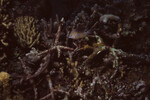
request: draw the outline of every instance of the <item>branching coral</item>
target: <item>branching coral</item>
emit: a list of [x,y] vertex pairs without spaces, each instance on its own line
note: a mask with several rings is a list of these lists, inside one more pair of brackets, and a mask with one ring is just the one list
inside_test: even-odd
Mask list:
[[19,42],[22,47],[26,47],[30,48],[34,45],[38,43],[40,35],[40,32],[38,30],[39,27],[37,26],[38,22],[39,21],[30,16],[24,16],[16,18],[14,28],[15,33],[14,33],[17,38]]
[[5,52],[4,53],[4,48],[8,46],[8,44],[9,43],[5,42],[7,35],[6,33],[2,34],[2,37],[1,34],[0,35],[1,36],[0,39],[0,47],[1,45],[0,50],[2,53],[0,55],[0,62],[2,62],[7,56]]
[[7,9],[7,5],[8,7],[9,1],[7,0],[0,0],[0,30],[1,28],[0,33],[0,52],[2,52],[0,55],[0,63],[3,64],[2,62],[7,56],[8,55],[4,52],[5,50],[4,49],[8,46],[8,42],[5,40],[7,40],[8,30],[12,23],[11,22],[9,19],[9,15]]
[[0,0],[0,27],[4,27],[8,29],[10,27],[11,23],[8,19],[9,17],[8,13],[7,15],[7,11],[6,7],[8,6],[9,2],[8,0]]
[[[129,27],[123,27],[127,24],[125,20],[130,21],[130,16],[127,20],[126,17],[122,16],[122,11],[117,12],[118,7],[113,13],[113,11],[109,11],[108,7],[112,5],[111,1],[103,0],[97,0],[98,4],[89,4],[84,6],[77,15],[67,21],[62,18],[60,21],[56,15],[56,22],[53,23],[52,19],[48,22],[44,20],[40,20],[43,22],[43,29],[41,33],[39,32],[38,21],[32,17],[24,16],[16,18],[14,25],[15,36],[22,47],[27,48],[32,48],[29,53],[19,55],[12,58],[12,61],[8,60],[15,66],[10,66],[16,69],[14,72],[10,70],[12,77],[12,83],[13,89],[11,96],[13,99],[24,98],[30,100],[44,100],[48,99],[55,100],[65,100],[72,99],[79,100],[77,99],[88,100],[123,100],[130,99],[133,95],[136,99],[144,93],[148,91],[147,86],[149,87],[149,75],[150,55],[145,53],[143,49],[142,54],[136,53],[132,51],[129,44],[126,46],[120,47],[127,37],[124,37],[124,32],[128,32],[130,29]],[[3,39],[1,41],[2,45],[6,46],[8,45],[5,39],[5,35],[1,35]],[[39,40],[39,35],[41,35],[40,43],[37,48],[31,47],[36,44]],[[118,2],[124,0],[112,0],[112,2]],[[132,24],[131,25],[131,31],[135,30]],[[144,94],[144,99],[147,97],[148,100],[147,94]],[[92,1],[96,2],[96,0],[86,0],[88,1]],[[106,2],[106,7],[105,6],[102,2]],[[134,45],[138,42],[136,42],[130,44]],[[14,94],[19,94],[20,95],[14,96]],[[141,30],[145,27],[141,26]],[[2,25],[3,29],[6,26]],[[23,72],[20,72],[21,67]],[[2,58],[6,57],[4,54]],[[0,93],[0,100],[2,96]],[[125,48],[130,49],[130,50],[126,50]],[[107,5],[110,1],[110,5]],[[19,60],[16,59],[19,57]],[[137,24],[142,22],[138,22]],[[140,25],[135,27],[139,27]],[[19,72],[15,71],[19,70]]]

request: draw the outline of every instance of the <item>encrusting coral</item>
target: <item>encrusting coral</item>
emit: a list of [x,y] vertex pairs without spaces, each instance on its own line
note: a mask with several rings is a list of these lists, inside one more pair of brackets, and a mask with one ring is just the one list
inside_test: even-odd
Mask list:
[[[10,98],[10,89],[9,85],[10,75],[6,72],[0,72],[0,88],[1,86],[0,91],[1,89],[2,87],[2,93],[0,92],[0,99],[5,100],[9,100]],[[2,98],[1,99],[1,97],[2,97]]]
[[9,80],[10,75],[8,73],[4,72],[0,72],[0,85],[4,84],[3,85],[4,87],[8,85],[7,84]]
[[39,21],[34,18],[30,16],[22,16],[17,18],[16,17],[14,28],[14,32],[15,30],[14,34],[17,38],[19,43],[22,47],[26,47],[30,48],[34,45],[38,43],[40,35],[40,32],[38,30],[39,27],[37,26],[38,22]]

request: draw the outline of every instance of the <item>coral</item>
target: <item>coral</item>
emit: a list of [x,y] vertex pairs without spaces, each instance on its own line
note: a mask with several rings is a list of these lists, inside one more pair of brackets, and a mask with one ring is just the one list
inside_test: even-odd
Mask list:
[[70,73],[72,73],[74,77],[75,82],[76,81],[79,75],[77,68],[78,62],[77,61],[73,62],[71,58],[66,58],[67,62],[67,64],[71,66]]
[[4,87],[8,86],[8,83],[10,76],[8,73],[4,72],[0,72],[0,85],[4,85],[2,86]]
[[4,53],[4,48],[8,46],[8,43],[6,41],[7,33],[3,33],[2,36],[0,33],[1,38],[0,36],[0,46],[1,44],[0,50],[2,53],[0,56],[0,62],[6,58],[7,56],[5,52]]
[[0,0],[0,6],[6,5],[9,4],[8,0]]
[[9,15],[0,14],[0,21],[1,21],[0,25],[1,25],[8,29],[12,23],[8,21]]
[[7,8],[5,7],[7,7],[9,3],[8,0],[0,0],[0,7],[1,5],[0,10],[0,26],[1,28],[4,27],[8,29],[10,27],[11,23],[8,19],[9,17],[9,15],[7,13]]
[[7,54],[5,50],[8,46],[9,45],[7,39],[8,33],[6,32],[0,31],[0,53],[1,51],[0,58],[0,65],[3,65],[1,66],[6,65],[6,62],[4,62],[7,57]]
[[[66,100],[70,99],[81,100],[125,100],[129,99],[134,100],[149,100],[150,84],[149,80],[150,76],[149,72],[150,70],[150,52],[149,54],[150,46],[149,29],[150,23],[148,19],[150,11],[143,4],[143,8],[133,3],[137,0],[80,0],[81,2],[73,14],[68,16],[68,18],[62,18],[58,15],[56,15],[56,19],[51,18],[49,20],[39,12],[42,16],[37,20],[34,18],[38,18],[34,11],[35,6],[30,5],[34,5],[40,6],[40,0],[21,0],[23,1],[13,0],[10,6],[4,7],[6,6],[0,7],[3,15],[12,15],[7,17],[1,17],[1,21],[6,18],[4,21],[6,25],[0,21],[0,53],[0,60],[7,61],[8,65],[2,66],[1,61],[0,64],[0,69],[7,72],[0,72],[0,100],[53,100]],[[11,26],[7,28],[7,24],[10,17],[16,19]],[[14,35],[19,45],[14,44],[17,42],[9,35]],[[69,0],[59,0],[60,2],[64,1],[66,2]],[[9,74],[5,73],[9,72],[11,76],[11,81]],[[5,3],[1,0],[1,5]],[[9,55],[9,51],[13,55]],[[47,6],[44,3],[43,6]],[[14,32],[11,34],[8,32]]]
[[31,60],[28,60],[31,62],[35,62],[39,60],[40,58],[41,57],[37,54],[39,53],[38,50],[34,49],[36,48],[31,48],[30,52],[26,54],[27,58]]
[[17,94],[12,97],[12,99],[11,98],[11,93],[10,95],[11,89],[11,87],[9,83],[10,79],[10,75],[6,72],[0,72],[0,100],[3,99],[1,100],[24,100],[22,95],[21,94]]
[[[10,98],[10,88],[9,84],[10,76],[8,73],[4,72],[0,72],[0,87],[2,87],[2,93],[0,93],[1,95],[0,94],[0,99],[5,100],[9,100]],[[2,97],[2,98],[1,99],[1,97]]]
[[0,62],[1,64],[0,65],[4,65],[7,63],[3,62],[6,57],[7,59],[7,53],[6,55],[5,49],[8,45],[7,37],[8,33],[8,30],[12,23],[11,22],[9,18],[10,17],[7,10],[7,6],[9,5],[9,1],[7,0],[0,0],[0,30],[1,28],[0,33],[0,53],[1,51],[0,58]]
[[38,20],[37,20],[30,16],[23,16],[16,18],[14,28],[15,33],[14,34],[17,38],[19,43],[22,47],[26,47],[30,48],[34,45],[38,43],[40,35],[40,32],[38,32],[38,28],[40,28],[36,25],[38,24]]
[[22,95],[18,95],[14,96],[12,100],[24,100],[24,99]]

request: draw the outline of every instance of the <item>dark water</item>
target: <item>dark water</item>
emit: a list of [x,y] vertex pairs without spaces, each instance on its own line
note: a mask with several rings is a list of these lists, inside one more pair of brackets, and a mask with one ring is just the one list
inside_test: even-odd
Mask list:
[[51,18],[49,17],[55,18],[56,14],[58,14],[60,18],[61,17],[66,17],[66,18],[70,15],[73,10],[75,10],[80,1],[81,0],[44,0],[40,2],[41,4],[40,11],[41,9],[40,16],[43,16],[47,18]]

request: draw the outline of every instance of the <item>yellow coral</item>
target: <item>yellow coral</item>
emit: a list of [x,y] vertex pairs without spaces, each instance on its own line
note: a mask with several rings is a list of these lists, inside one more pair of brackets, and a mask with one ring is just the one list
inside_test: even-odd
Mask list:
[[0,100],[3,99],[1,100],[24,100],[23,96],[21,94],[17,94],[12,97],[12,99],[11,98],[11,93],[10,95],[11,90],[10,92],[11,87],[9,83],[10,77],[10,75],[6,72],[0,72]]
[[7,57],[5,53],[2,53],[2,56],[0,56],[0,62]]
[[9,4],[8,0],[0,0],[0,6],[4,6],[2,5],[7,4],[5,5]]
[[2,37],[1,39],[0,37],[0,42],[3,44],[1,45],[8,46],[8,44],[9,43],[5,42],[7,35],[7,33],[4,33]]
[[6,63],[7,62],[3,62],[6,60],[3,60],[7,58],[7,54],[5,53],[5,49],[8,45],[7,41],[6,40],[7,34],[5,32],[3,35],[2,33],[2,37],[0,33],[0,51],[1,52],[0,57],[0,65],[5,65]]
[[0,0],[0,53],[1,51],[0,58],[0,65],[6,65],[3,63],[7,63],[2,61],[4,61],[4,60],[7,56],[5,52],[5,49],[8,45],[7,40],[6,42],[7,38],[8,30],[10,26],[12,23],[10,21],[9,15],[7,9],[9,2],[9,0]]
[[12,23],[8,21],[8,17],[10,17],[8,15],[0,14],[1,23],[0,24],[1,24],[6,28],[8,29]]
[[8,0],[0,0],[0,7],[1,5],[0,12],[0,22],[1,20],[0,25],[1,25],[8,29],[12,23],[9,21],[8,22],[9,16],[10,15],[6,14],[7,10],[6,8],[9,3]]
[[0,72],[0,85],[7,86],[8,84],[8,83],[10,76],[8,73],[4,72]]
[[30,48],[37,43],[38,43],[40,35],[39,31],[38,33],[38,28],[37,23],[38,25],[38,20],[37,20],[30,16],[26,16],[22,17],[18,17],[15,21],[14,32],[15,30],[15,35],[17,38],[19,42],[22,47],[26,47]]
[[75,88],[78,84],[80,80],[79,77],[79,73],[77,68],[78,62],[78,61],[73,62],[72,59],[73,58],[66,58],[68,65],[69,65],[73,68],[70,69],[70,73],[73,74],[74,78],[73,80],[75,83],[74,82],[74,86]]
[[1,95],[2,94],[2,99],[5,100],[10,100],[10,89],[9,85],[10,75],[8,73],[4,72],[0,72],[0,88],[1,86],[3,91],[1,92],[3,93],[0,93]]
[[18,94],[14,96],[13,96],[12,100],[24,100],[23,96],[19,94]]

